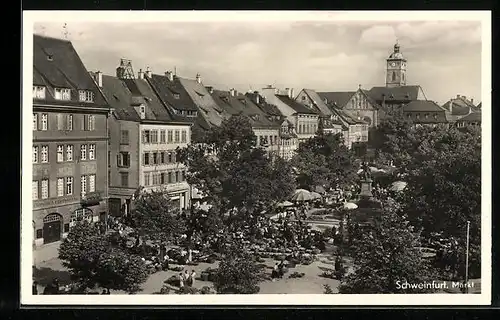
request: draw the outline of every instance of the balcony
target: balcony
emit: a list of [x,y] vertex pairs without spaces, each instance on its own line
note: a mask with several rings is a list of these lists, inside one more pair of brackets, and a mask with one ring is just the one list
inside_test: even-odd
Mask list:
[[82,207],[88,207],[96,205],[98,205],[103,198],[102,195],[102,193],[98,191],[94,192],[91,192],[87,193],[81,198],[80,203]]

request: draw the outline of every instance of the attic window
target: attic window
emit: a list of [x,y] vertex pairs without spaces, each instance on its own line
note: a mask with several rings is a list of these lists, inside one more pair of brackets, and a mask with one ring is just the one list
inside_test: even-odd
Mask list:
[[406,100],[407,99],[409,99],[409,94],[407,92],[405,95]]
[[47,55],[47,60],[49,61],[53,61],[53,56],[51,55]]
[[429,115],[427,112],[425,115],[425,119],[428,119]]
[[86,90],[79,90],[79,101],[84,102],[93,102],[94,100],[94,94],[92,91]]
[[302,100],[306,100],[306,97],[304,96],[302,96]]
[[66,88],[55,88],[55,99],[60,100],[70,100],[71,98],[71,93],[70,89]]
[[152,100],[152,99],[148,97],[144,97],[145,100],[149,102],[153,101]]
[[433,115],[434,119],[437,119],[437,114],[435,114]]
[[394,95],[392,93],[389,98],[392,99],[394,99]]
[[33,86],[33,98],[36,99],[45,99],[45,87],[41,86]]
[[173,97],[176,99],[180,99],[180,95],[176,93],[172,95],[174,96]]

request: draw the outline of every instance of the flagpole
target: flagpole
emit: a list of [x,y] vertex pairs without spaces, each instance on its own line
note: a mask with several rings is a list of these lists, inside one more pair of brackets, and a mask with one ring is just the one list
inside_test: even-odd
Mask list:
[[469,241],[470,225],[470,221],[467,221],[467,225],[466,244],[466,257],[465,276],[465,293],[468,293],[468,278],[469,260]]

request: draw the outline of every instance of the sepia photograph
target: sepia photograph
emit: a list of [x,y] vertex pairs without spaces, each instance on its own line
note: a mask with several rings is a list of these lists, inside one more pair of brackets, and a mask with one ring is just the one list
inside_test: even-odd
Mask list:
[[489,11],[403,12],[236,12],[147,12],[25,11],[23,15],[23,143],[21,303],[28,305],[232,305],[483,305],[491,303],[491,19]]

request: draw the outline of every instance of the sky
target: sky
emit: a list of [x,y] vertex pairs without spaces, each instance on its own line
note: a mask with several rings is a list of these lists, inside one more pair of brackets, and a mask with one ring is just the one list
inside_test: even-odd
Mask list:
[[222,90],[233,88],[241,92],[259,90],[269,84],[281,89],[294,88],[296,95],[303,87],[320,91],[356,91],[359,85],[365,89],[385,85],[385,60],[390,54],[397,39],[407,60],[407,85],[421,85],[427,98],[442,104],[458,94],[473,98],[475,105],[481,101],[481,23],[473,21],[302,21],[266,21],[156,22],[96,22],[68,21],[66,30],[61,22],[39,22],[34,25],[34,33],[71,40],[88,71],[99,71],[113,76],[121,58],[131,59],[135,73],[147,67],[157,74],[176,70],[179,77],[194,78],[199,73],[204,84]]

